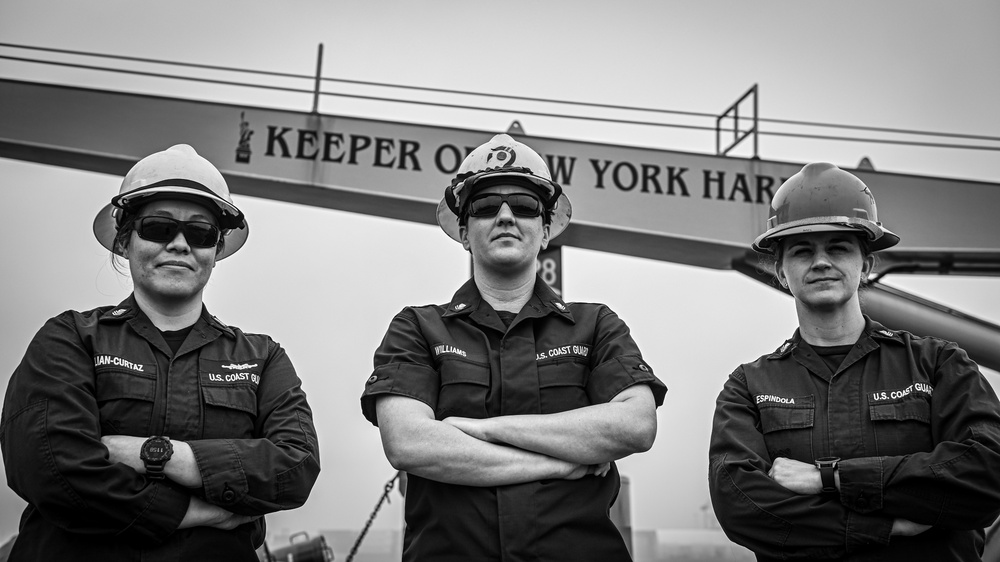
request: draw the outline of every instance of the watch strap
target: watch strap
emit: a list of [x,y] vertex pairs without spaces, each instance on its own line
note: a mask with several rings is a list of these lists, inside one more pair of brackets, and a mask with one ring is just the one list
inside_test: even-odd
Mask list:
[[148,461],[145,463],[146,477],[150,479],[156,480],[165,479],[164,470],[165,461],[156,462]]
[[835,473],[840,459],[835,457],[827,457],[815,460],[815,465],[820,471],[822,486],[822,494],[835,495],[837,492],[835,477]]

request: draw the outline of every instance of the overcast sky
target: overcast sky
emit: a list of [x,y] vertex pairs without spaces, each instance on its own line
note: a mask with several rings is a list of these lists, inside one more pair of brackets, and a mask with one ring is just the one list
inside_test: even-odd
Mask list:
[[[0,42],[305,74],[314,73],[317,44],[325,44],[325,76],[502,94],[719,113],[756,82],[760,87],[760,113],[766,117],[995,136],[1000,127],[999,3],[986,1],[954,3],[904,0],[880,2],[425,2],[169,2],[5,0],[0,5]],[[238,196],[234,197],[252,225],[247,247],[217,266],[205,295],[208,309],[229,324],[271,335],[287,349],[309,394],[320,436],[323,471],[308,503],[299,510],[268,516],[271,532],[360,528],[393,471],[383,456],[377,430],[361,417],[358,399],[370,371],[372,354],[393,315],[406,305],[446,302],[469,274],[468,256],[436,227]],[[703,527],[707,502],[707,448],[715,397],[732,368],[778,347],[796,326],[792,300],[735,272],[710,270],[564,247],[564,293],[568,300],[606,302],[628,323],[648,362],[671,389],[658,413],[659,433],[652,451],[619,462],[632,484],[632,523],[635,530]],[[111,269],[108,255],[90,233],[94,214],[117,192],[121,178],[0,159],[2,259],[0,384],[4,386],[37,328],[60,311],[117,303],[130,293],[130,282]],[[714,137],[660,128],[618,126],[518,115],[391,106],[326,97],[319,111],[500,132],[518,118],[529,134],[711,153]],[[826,160],[851,169],[867,155],[879,170],[991,181],[1000,177],[999,153],[761,137],[763,159],[799,162]],[[312,99],[159,81],[0,60],[0,76],[309,111]],[[985,278],[894,278],[891,284],[1000,324],[1000,282]],[[15,531],[23,502],[6,488],[0,490],[0,542]],[[400,528],[402,502],[394,502],[378,517],[375,528]],[[0,54],[25,56],[26,52],[0,47]],[[890,229],[892,209],[879,208]]]

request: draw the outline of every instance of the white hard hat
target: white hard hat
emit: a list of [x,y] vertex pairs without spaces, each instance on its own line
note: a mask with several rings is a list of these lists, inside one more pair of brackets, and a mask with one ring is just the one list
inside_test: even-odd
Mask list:
[[495,185],[494,180],[500,178],[513,184],[527,187],[540,196],[546,211],[551,211],[550,239],[554,238],[567,227],[572,215],[572,207],[561,187],[551,179],[551,174],[543,158],[531,148],[506,134],[497,134],[488,142],[477,147],[463,160],[452,183],[445,190],[445,194],[437,209],[437,222],[448,236],[457,241],[461,241],[459,233],[463,210],[468,201],[478,190],[478,184]]
[[134,165],[124,178],[118,195],[99,212],[94,222],[94,233],[100,243],[106,248],[120,255],[120,248],[116,247],[115,240],[121,221],[153,198],[171,197],[191,200],[207,206],[216,213],[225,241],[224,248],[215,259],[220,260],[234,253],[244,245],[248,235],[248,228],[244,215],[233,203],[227,183],[216,167],[187,144],[179,144],[143,158]]
[[870,251],[882,250],[898,244],[899,237],[884,227],[878,219],[875,200],[870,190],[862,180],[830,163],[809,163],[782,184],[773,197],[766,231],[753,242],[753,249],[762,253],[773,254],[778,239],[795,234],[836,230],[860,232],[870,241]]

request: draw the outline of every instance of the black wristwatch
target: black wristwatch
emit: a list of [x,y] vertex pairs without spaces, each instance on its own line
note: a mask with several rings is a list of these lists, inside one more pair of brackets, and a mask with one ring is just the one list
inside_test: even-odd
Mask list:
[[814,460],[815,465],[820,471],[822,483],[822,493],[830,495],[836,494],[837,490],[835,482],[835,472],[841,459],[837,457],[825,457]]
[[169,437],[161,436],[154,436],[148,438],[143,444],[141,448],[140,457],[144,464],[146,471],[147,478],[158,480],[164,478],[164,465],[172,457],[173,449]]

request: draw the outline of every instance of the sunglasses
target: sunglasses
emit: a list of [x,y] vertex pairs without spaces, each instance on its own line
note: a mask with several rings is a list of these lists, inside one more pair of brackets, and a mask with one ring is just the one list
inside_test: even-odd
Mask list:
[[136,219],[134,223],[136,232],[140,238],[149,241],[161,243],[167,243],[175,239],[178,232],[182,231],[188,244],[194,247],[205,248],[212,248],[218,244],[221,234],[219,228],[209,222],[193,221],[180,221],[172,218],[159,216],[147,216]]
[[512,214],[523,217],[537,217],[543,214],[543,204],[538,198],[532,195],[523,193],[514,193],[512,194],[486,194],[480,195],[470,200],[468,211],[469,216],[476,217],[491,217],[498,214],[503,204],[507,203]]

